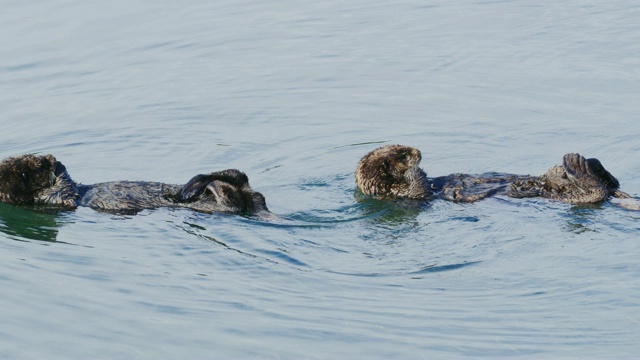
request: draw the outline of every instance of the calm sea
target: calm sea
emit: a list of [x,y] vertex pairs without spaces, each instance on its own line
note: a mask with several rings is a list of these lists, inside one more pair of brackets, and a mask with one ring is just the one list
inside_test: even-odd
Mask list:
[[149,180],[180,184],[197,174],[228,168],[241,168],[283,222],[264,222],[247,217],[165,209],[145,211],[135,216],[116,216],[85,209],[48,215],[0,203],[0,359],[184,359],[513,358],[631,358],[640,354],[640,214],[609,203],[580,207],[539,199],[495,198],[469,205],[436,201],[420,210],[355,197],[353,171],[361,155],[382,144],[401,143],[422,149],[424,169],[432,176],[493,171],[540,175],[571,151],[598,158],[621,181],[623,191],[640,196],[640,5],[633,1],[364,1],[154,1],[4,0],[0,18],[0,158],[31,152],[55,154],[76,181],[88,184],[111,180]]

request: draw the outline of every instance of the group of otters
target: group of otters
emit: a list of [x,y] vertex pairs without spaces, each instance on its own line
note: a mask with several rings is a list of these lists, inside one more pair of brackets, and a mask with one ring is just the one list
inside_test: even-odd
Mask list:
[[[263,195],[250,187],[247,176],[239,170],[231,169],[195,176],[184,185],[175,185],[156,182],[134,181],[118,181],[84,185],[72,180],[64,165],[51,155],[29,154],[8,158],[0,163],[0,202],[39,208],[66,210],[84,206],[100,211],[122,214],[134,214],[140,210],[162,207],[182,207],[208,213],[217,212],[248,214],[269,218],[270,213]],[[416,148],[400,145],[388,145],[374,149],[359,161],[355,173],[356,184],[362,193],[382,200],[401,198],[427,202],[437,198],[457,202],[472,202],[496,195],[503,195],[515,198],[542,197],[573,204],[587,204],[605,201],[611,197],[627,199],[632,197],[619,190],[619,181],[605,169],[597,158],[587,159],[575,152],[564,156],[562,166],[555,166],[542,176],[519,175],[493,172],[478,175],[456,174],[431,178],[420,168],[421,152]]]

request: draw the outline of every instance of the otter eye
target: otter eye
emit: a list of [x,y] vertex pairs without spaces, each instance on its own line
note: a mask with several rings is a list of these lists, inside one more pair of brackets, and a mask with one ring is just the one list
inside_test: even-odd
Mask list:
[[398,154],[397,158],[399,161],[403,161],[406,160],[407,156],[407,153],[405,152],[400,152],[402,153]]

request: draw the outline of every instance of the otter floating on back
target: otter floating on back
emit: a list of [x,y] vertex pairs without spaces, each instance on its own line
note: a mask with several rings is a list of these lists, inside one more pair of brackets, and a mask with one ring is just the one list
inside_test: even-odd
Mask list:
[[198,175],[182,186],[155,182],[133,181],[119,181],[85,185],[76,183],[72,180],[65,167],[52,155],[40,155],[28,154],[20,156],[7,158],[0,163],[0,202],[20,205],[45,207],[63,210],[86,206],[101,211],[123,214],[133,214],[141,210],[162,207],[182,207],[203,212],[220,212],[253,214],[271,217],[264,197],[261,193],[251,190],[247,177],[243,172],[233,169]]
[[563,159],[563,166],[553,166],[548,172],[541,176],[518,175],[501,173],[487,173],[479,175],[455,174],[433,178],[428,178],[425,172],[419,168],[421,154],[418,149],[401,145],[389,145],[372,150],[359,161],[355,174],[356,183],[362,193],[379,198],[404,198],[427,201],[436,198],[457,202],[472,202],[500,194],[515,198],[540,197],[552,199],[574,204],[598,203],[613,197],[625,199],[632,198],[627,194],[618,190],[619,181],[605,169],[598,159],[586,159],[578,154],[566,154]]

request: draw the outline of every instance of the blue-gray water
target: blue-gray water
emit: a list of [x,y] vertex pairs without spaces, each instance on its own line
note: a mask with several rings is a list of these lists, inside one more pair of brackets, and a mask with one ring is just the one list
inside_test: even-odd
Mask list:
[[424,168],[433,176],[457,172],[477,173],[490,170],[540,175],[571,151],[600,159],[630,194],[640,195],[640,8],[635,1],[335,1],[81,1],[77,0],[19,1],[3,1],[0,16],[0,157],[30,152],[53,153],[77,181],[85,183],[127,179],[184,183],[195,174],[236,167],[248,173],[253,188],[265,194],[270,209],[289,220],[271,223],[234,215],[207,215],[185,210],[159,209],[124,218],[84,209],[49,215],[0,204],[0,358],[116,358],[139,359],[234,358],[300,358],[633,357],[640,353],[640,214],[608,203],[583,208],[544,200],[498,198],[467,205],[437,201],[419,211],[373,201],[357,201],[352,173],[360,156],[383,143],[401,143],[421,148]]

